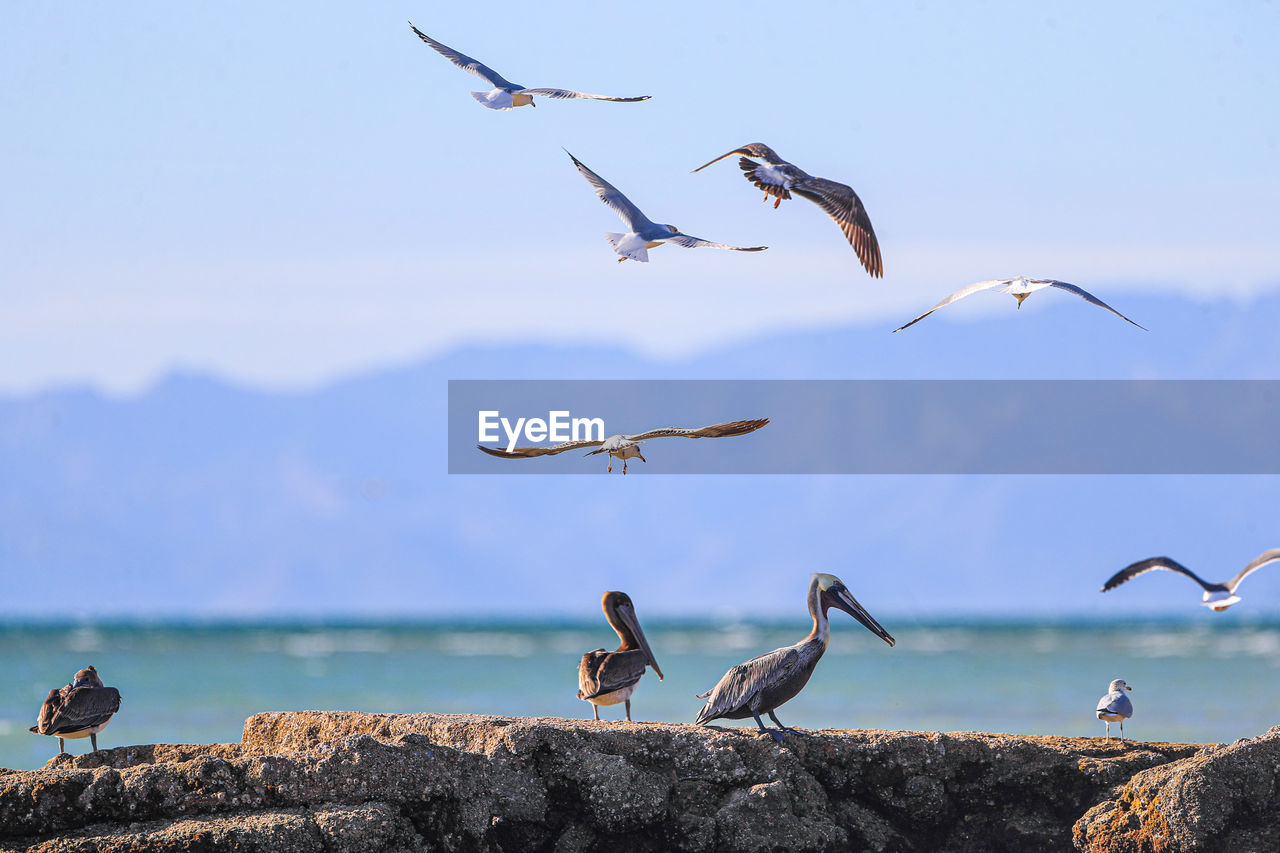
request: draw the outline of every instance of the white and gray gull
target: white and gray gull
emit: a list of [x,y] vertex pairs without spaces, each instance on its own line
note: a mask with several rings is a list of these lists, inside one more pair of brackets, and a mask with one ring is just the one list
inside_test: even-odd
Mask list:
[[589,99],[618,102],[634,102],[646,100],[652,96],[616,97],[555,88],[527,88],[508,81],[492,69],[472,58],[456,51],[424,34],[410,22],[413,32],[424,42],[461,69],[479,76],[494,87],[490,92],[472,92],[473,97],[486,107],[496,110],[507,110],[526,105],[537,107],[532,97],[539,96],[554,99]]
[[607,453],[609,458],[607,471],[612,472],[612,458],[623,459],[623,474],[627,474],[627,460],[635,458],[647,463],[640,450],[640,442],[659,437],[713,438],[743,435],[759,429],[769,423],[769,418],[720,423],[700,428],[660,428],[633,435],[615,435],[603,440],[577,440],[544,447],[528,446],[514,448],[508,451],[477,444],[478,449],[492,456],[510,459],[554,455],[570,450],[592,447],[598,448],[583,455],[587,456]]
[[893,331],[900,331],[913,325],[937,310],[965,297],[981,291],[990,291],[1011,294],[1017,301],[1019,309],[1024,300],[1032,293],[1050,287],[1061,289],[1079,296],[1091,303],[1105,309],[1145,331],[1146,329],[1080,287],[1063,281],[1048,279],[1035,279],[1022,276],[1010,279],[981,281],[967,286],[954,292],[914,319]]
[[[717,718],[738,719],[754,718],[760,732],[769,734],[781,744],[785,733],[803,734],[783,725],[773,711],[795,696],[803,689],[828,646],[830,637],[828,609],[834,607],[851,615],[870,631],[893,647],[895,640],[858,602],[839,578],[830,574],[816,573],[811,576],[807,597],[808,607],[813,623],[810,633],[796,644],[777,649],[731,668],[710,691],[698,695],[708,701],[695,718],[695,724],[704,725]],[[765,712],[777,726],[776,730],[765,727],[759,716]]]
[[1120,739],[1124,741],[1123,724],[1124,720],[1131,717],[1133,713],[1133,706],[1125,691],[1133,691],[1122,678],[1111,681],[1108,689],[1108,693],[1099,700],[1096,710],[1096,716],[1106,724],[1106,738],[1110,740],[1109,727],[1111,722],[1120,722]]
[[[693,171],[699,171],[726,157],[741,154],[739,165],[748,180],[765,193],[764,200],[774,197],[774,209],[778,207],[781,201],[792,197],[792,192],[815,203],[837,223],[867,272],[874,277],[883,277],[883,265],[877,239],[864,206],[852,188],[842,183],[810,175],[777,155],[770,147],[761,143],[752,143],[722,155]],[[748,158],[763,160],[763,165]]]
[[605,235],[616,253],[620,255],[619,262],[629,258],[641,262],[648,262],[648,250],[664,243],[671,243],[687,248],[709,247],[744,252],[757,252],[768,248],[764,246],[744,248],[708,241],[682,233],[675,225],[653,223],[622,193],[579,161],[570,153],[571,160],[594,189],[601,200],[618,214],[629,230],[626,234],[610,232]]
[[96,734],[106,727],[120,706],[120,694],[116,688],[105,686],[94,666],[76,672],[71,683],[59,689],[50,690],[39,711],[37,724],[29,729],[32,733],[58,737],[60,755],[65,751],[64,739],[90,737],[93,752],[97,751]]
[[1207,582],[1186,567],[1168,557],[1153,557],[1131,564],[1108,579],[1100,591],[1106,592],[1133,578],[1150,571],[1159,569],[1171,571],[1184,575],[1199,584],[1203,591],[1202,604],[1217,612],[1223,611],[1242,599],[1235,593],[1239,585],[1248,575],[1264,566],[1280,561],[1280,549],[1270,549],[1259,555],[1230,580],[1220,583]]

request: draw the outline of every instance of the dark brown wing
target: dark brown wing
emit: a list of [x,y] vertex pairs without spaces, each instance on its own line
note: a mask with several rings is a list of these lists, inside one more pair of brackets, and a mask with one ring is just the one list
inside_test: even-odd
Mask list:
[[642,676],[649,659],[642,650],[635,650],[607,652],[601,649],[584,654],[579,668],[579,698],[588,699],[605,694],[636,684]]
[[1204,580],[1189,569],[1168,557],[1154,557],[1134,563],[1116,573],[1102,587],[1101,592],[1106,592],[1137,576],[1153,570],[1167,570],[1182,574],[1193,580],[1208,592],[1220,591],[1225,588],[1220,584],[1212,584]]
[[49,723],[57,713],[62,703],[62,695],[60,690],[52,689],[42,704],[38,717],[37,724],[28,730],[34,733],[41,734],[48,733]]
[[492,448],[484,445],[478,444],[476,448],[494,457],[505,458],[524,458],[558,454],[568,450],[602,445],[603,441],[581,440],[546,446],[530,446],[516,447],[509,451],[499,448]]
[[716,437],[727,437],[743,435],[761,428],[769,423],[769,418],[720,423],[700,428],[660,428],[634,435],[624,436],[627,440],[637,442],[658,437],[686,437],[693,438]]
[[868,273],[875,277],[883,277],[883,266],[878,242],[868,215],[858,196],[849,186],[822,178],[810,177],[792,185],[792,192],[815,203],[838,224]]
[[44,724],[42,733],[53,735],[61,733],[72,733],[106,723],[120,708],[120,695],[117,689],[112,687],[81,687],[70,691],[45,723],[43,709],[41,719]]

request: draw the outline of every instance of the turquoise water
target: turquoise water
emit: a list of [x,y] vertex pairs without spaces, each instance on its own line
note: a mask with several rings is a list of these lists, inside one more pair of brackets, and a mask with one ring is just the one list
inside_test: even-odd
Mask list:
[[[0,767],[40,767],[57,749],[56,740],[27,733],[45,694],[91,663],[123,694],[122,710],[98,739],[102,747],[158,742],[221,742],[238,740],[244,718],[257,711],[315,709],[590,717],[590,706],[575,698],[577,661],[585,650],[616,645],[616,638],[602,621],[546,624],[296,624],[51,626],[0,624]],[[1100,736],[1092,711],[1111,678],[1125,678],[1134,688],[1135,715],[1125,732],[1139,740],[1222,742],[1253,736],[1280,722],[1280,623],[1252,623],[1206,614],[1197,621],[1021,625],[960,623],[906,624],[881,617],[899,643],[892,649],[849,620],[835,619],[831,646],[805,691],[777,712],[788,726],[999,732]],[[693,694],[710,688],[730,665],[800,638],[809,626],[801,619],[788,624],[743,622],[719,625],[649,622],[644,626],[667,679],[647,674],[632,702],[636,720],[691,721],[702,704]],[[605,719],[621,719],[621,706],[601,710]],[[70,752],[87,751],[88,741],[68,741]]]

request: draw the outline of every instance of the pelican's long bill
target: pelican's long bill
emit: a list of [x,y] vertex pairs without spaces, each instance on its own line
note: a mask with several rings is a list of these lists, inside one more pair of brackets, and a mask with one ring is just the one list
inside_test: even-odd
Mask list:
[[870,631],[879,637],[892,647],[896,641],[863,607],[843,584],[841,584],[823,592],[824,603],[848,613]]
[[648,662],[657,674],[660,680],[664,678],[663,674],[654,656],[633,608],[629,602],[619,605],[616,609],[619,616],[633,635],[634,640],[645,655]]

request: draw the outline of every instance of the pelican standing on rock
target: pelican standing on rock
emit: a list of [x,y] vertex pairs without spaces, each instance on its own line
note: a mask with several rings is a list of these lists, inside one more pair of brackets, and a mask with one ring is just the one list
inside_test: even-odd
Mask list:
[[566,151],[577,168],[595,190],[599,198],[619,215],[629,229],[627,233],[606,232],[606,238],[616,253],[620,255],[619,263],[629,258],[641,262],[648,262],[648,250],[666,243],[672,243],[687,248],[709,247],[744,252],[757,252],[768,248],[764,246],[744,248],[712,242],[681,233],[675,225],[654,223],[617,189],[579,161],[570,153]]
[[41,707],[36,725],[29,728],[32,733],[58,737],[60,755],[65,751],[64,739],[90,737],[93,752],[97,751],[96,734],[104,729],[120,707],[120,695],[116,687],[105,687],[95,668],[91,666],[76,673],[72,682],[60,689],[51,690]]
[[[883,277],[883,265],[877,239],[864,206],[852,188],[844,184],[810,175],[777,155],[770,147],[761,143],[752,143],[722,155],[698,168],[694,173],[734,154],[743,155],[738,163],[748,180],[765,193],[764,200],[775,197],[774,209],[785,199],[790,199],[792,192],[815,203],[838,224],[866,270],[873,277]],[[765,161],[763,166],[748,157]]]
[[458,52],[424,34],[410,22],[413,32],[424,42],[461,69],[479,76],[494,87],[490,92],[471,92],[475,99],[488,108],[496,110],[507,110],[526,105],[537,107],[532,96],[540,96],[556,99],[591,99],[618,102],[635,102],[650,99],[649,95],[634,97],[616,97],[552,88],[526,88],[510,82],[488,67],[474,59]]
[[[766,732],[781,744],[785,733],[803,734],[783,725],[773,711],[798,694],[807,682],[829,643],[830,631],[827,613],[832,606],[849,614],[892,647],[895,639],[862,607],[839,578],[830,574],[816,573],[811,576],[808,593],[808,608],[813,621],[812,630],[804,639],[793,645],[777,649],[731,668],[711,690],[697,697],[708,699],[694,722],[699,726],[718,718],[739,719],[754,718],[761,732]],[[759,717],[765,712],[777,726],[776,730],[766,728]]]
[[1108,689],[1108,693],[1099,700],[1096,711],[1097,718],[1106,724],[1106,738],[1110,739],[1109,728],[1110,722],[1120,722],[1120,739],[1124,741],[1123,721],[1133,715],[1133,706],[1125,691],[1133,691],[1122,678],[1111,681]]
[[1216,612],[1222,612],[1242,599],[1234,593],[1242,580],[1257,569],[1280,560],[1280,549],[1271,549],[1261,554],[1246,566],[1234,577],[1224,583],[1211,583],[1204,580],[1189,569],[1168,557],[1154,557],[1134,563],[1113,575],[1103,586],[1100,592],[1106,592],[1137,576],[1153,570],[1162,569],[1183,574],[1201,586],[1203,590],[1202,605],[1208,607]]
[[1061,289],[1079,296],[1091,303],[1105,309],[1145,331],[1146,329],[1080,287],[1063,281],[1048,279],[1034,279],[1023,276],[1017,278],[1001,280],[990,280],[974,283],[954,292],[914,319],[893,331],[901,331],[920,321],[935,311],[958,300],[978,292],[986,290],[1014,295],[1020,309],[1022,303],[1032,293],[1050,287]]
[[631,698],[647,666],[651,666],[662,681],[663,675],[638,621],[632,601],[625,592],[609,591],[603,594],[601,604],[607,621],[620,638],[620,647],[611,653],[602,648],[584,654],[580,662],[578,698],[593,704],[594,720],[599,721],[598,706],[625,703],[627,721],[631,720]]

